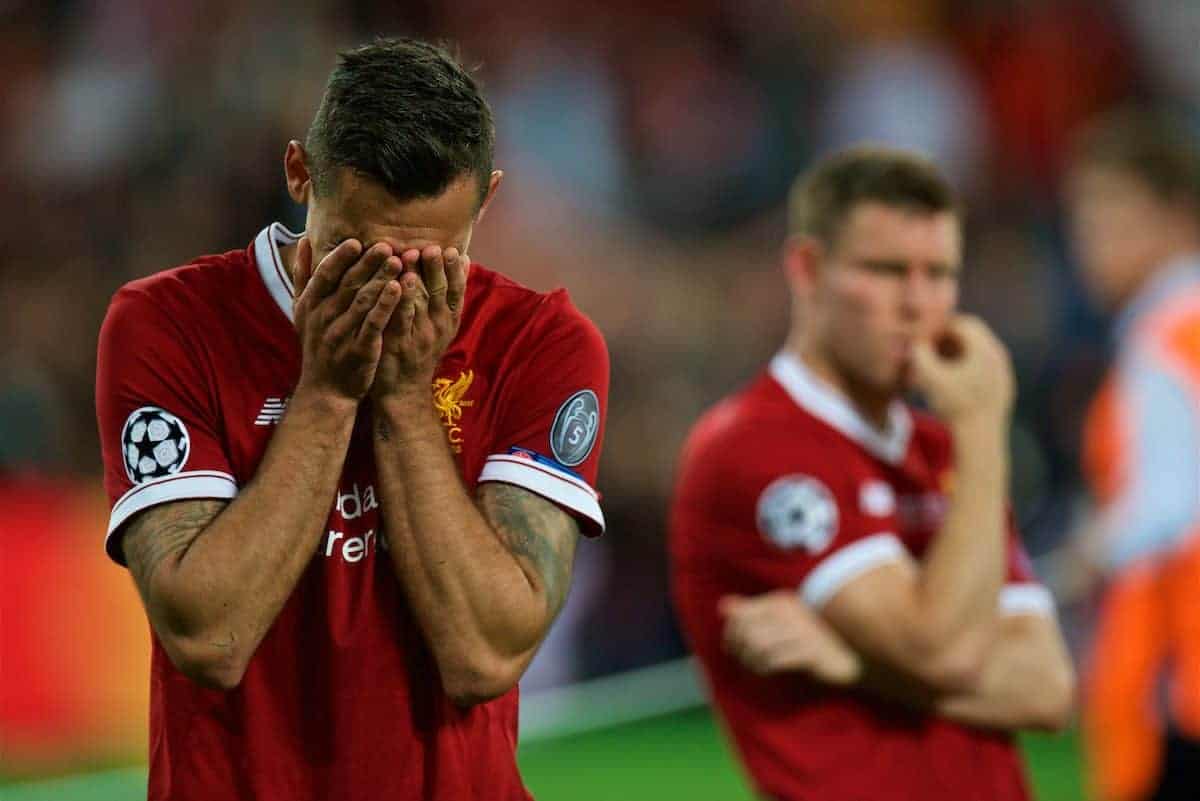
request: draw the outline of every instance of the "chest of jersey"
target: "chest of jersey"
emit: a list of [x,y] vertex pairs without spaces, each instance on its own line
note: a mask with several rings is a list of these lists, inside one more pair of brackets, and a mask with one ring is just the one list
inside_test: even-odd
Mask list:
[[914,556],[920,558],[934,535],[942,525],[947,509],[947,492],[952,488],[953,474],[948,465],[940,465],[918,458],[900,466],[880,465],[873,485],[868,481],[860,492],[860,506],[866,512],[871,504],[867,497],[871,486],[887,487],[894,499],[893,516],[897,535]]
[[[259,348],[244,361],[242,369],[217,381],[225,429],[222,434],[238,486],[245,486],[255,474],[285,413],[300,372],[298,354],[285,349]],[[362,402],[323,535],[315,559],[352,568],[369,566],[378,550],[389,547],[380,509],[384,501],[377,477],[372,414],[369,401]],[[430,388],[431,402],[464,484],[472,489],[492,446],[489,437],[497,410],[493,401],[494,365],[477,362],[475,353],[456,348],[443,359]]]
[[888,532],[897,536],[913,556],[920,558],[943,523],[954,478],[949,450],[941,442],[925,441],[918,433],[910,442],[902,459],[884,459],[856,443],[845,442],[838,455],[843,481],[841,496],[846,518],[858,532],[866,534]]

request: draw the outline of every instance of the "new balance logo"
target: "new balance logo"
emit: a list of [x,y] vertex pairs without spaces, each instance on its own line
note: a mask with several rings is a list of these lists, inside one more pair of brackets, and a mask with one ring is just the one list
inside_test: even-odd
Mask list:
[[253,424],[260,426],[265,426],[277,424],[282,417],[287,407],[288,398],[268,397]]

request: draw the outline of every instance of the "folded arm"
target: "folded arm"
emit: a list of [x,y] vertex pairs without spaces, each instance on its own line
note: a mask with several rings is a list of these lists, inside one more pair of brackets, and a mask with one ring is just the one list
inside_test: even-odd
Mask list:
[[970,725],[1004,730],[1033,729],[1055,730],[1067,725],[1074,698],[1074,672],[1057,624],[1052,614],[1030,613],[1000,615],[994,634],[984,649],[983,665],[970,683],[944,692],[913,682],[909,676],[862,657],[824,620],[790,591],[781,591],[753,598],[729,598],[723,603],[725,648],[746,667],[760,675],[799,673],[831,686],[861,688],[887,701]]

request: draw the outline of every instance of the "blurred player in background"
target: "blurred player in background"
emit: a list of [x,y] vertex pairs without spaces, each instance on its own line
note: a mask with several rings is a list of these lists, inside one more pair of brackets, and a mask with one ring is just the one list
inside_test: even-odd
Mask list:
[[288,192],[308,209],[303,236],[269,224],[247,248],[201,259],[122,287],[113,300],[98,345],[97,408],[112,509],[107,542],[109,556],[130,568],[153,630],[149,796],[152,800],[527,799],[516,765],[517,683],[567,595],[577,537],[604,527],[594,485],[609,377],[604,341],[562,291],[538,294],[467,259],[473,227],[498,189],[492,116],[472,77],[445,51],[414,40],[379,40],[340,55],[305,143],[288,143],[284,163]]
[[1089,412],[1085,430],[1085,469],[1099,510],[1087,530],[1084,548],[1108,577],[1087,670],[1084,698],[1085,733],[1093,788],[1103,801],[1159,801],[1200,798],[1200,151],[1191,133],[1165,118],[1126,110],[1100,121],[1080,137],[1069,176],[1067,198],[1076,249],[1089,290],[1106,308],[1116,311],[1116,364]]
[[[783,348],[755,383],[710,410],[695,427],[684,449],[671,523],[674,594],[684,629],[703,667],[716,705],[759,792],[773,799],[836,801],[890,799],[1018,801],[1030,797],[1011,731],[1063,726],[1071,705],[1073,678],[1049,593],[1035,581],[1007,518],[1008,426],[1015,385],[1006,350],[979,320],[955,314],[961,258],[961,222],[951,190],[931,165],[903,152],[865,148],[842,153],[816,166],[793,190],[784,264],[794,301],[793,327]],[[901,398],[910,387],[923,393],[938,419],[909,408]]]

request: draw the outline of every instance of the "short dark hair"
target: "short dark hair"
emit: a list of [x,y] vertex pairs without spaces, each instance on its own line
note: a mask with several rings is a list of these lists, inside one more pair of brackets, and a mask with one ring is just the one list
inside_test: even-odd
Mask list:
[[1196,134],[1179,119],[1165,111],[1126,107],[1108,113],[1084,128],[1075,138],[1070,155],[1071,166],[1076,169],[1091,167],[1107,168],[1129,175],[1145,184],[1162,200],[1169,203],[1186,202],[1200,211],[1200,147],[1196,140]]
[[888,206],[930,214],[949,211],[959,216],[960,212],[955,193],[938,169],[930,161],[911,152],[879,146],[859,146],[837,152],[823,159],[800,177],[793,186],[789,201],[789,233],[815,237],[830,246],[835,242],[846,219],[859,203],[875,202]]
[[384,38],[340,52],[305,142],[315,191],[324,195],[331,190],[336,168],[348,167],[379,182],[399,200],[438,196],[453,182],[467,175],[477,179],[480,204],[486,196],[493,162],[495,137],[492,113],[470,73],[445,48],[412,38]]

